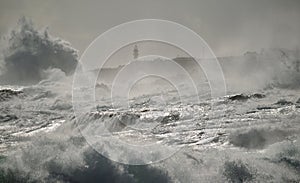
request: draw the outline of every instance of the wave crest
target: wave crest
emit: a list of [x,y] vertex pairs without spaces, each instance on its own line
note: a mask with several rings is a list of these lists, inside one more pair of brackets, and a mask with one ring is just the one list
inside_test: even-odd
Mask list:
[[52,37],[46,29],[42,31],[37,30],[31,21],[24,17],[19,20],[18,25],[14,30],[12,30],[9,36],[5,38],[7,47],[3,51],[3,68],[1,73],[0,82],[7,84],[35,84],[42,80],[44,75],[44,71],[48,69],[55,68],[62,70],[66,74],[68,75],[73,73],[76,67],[78,60],[78,52],[67,42],[61,39]]

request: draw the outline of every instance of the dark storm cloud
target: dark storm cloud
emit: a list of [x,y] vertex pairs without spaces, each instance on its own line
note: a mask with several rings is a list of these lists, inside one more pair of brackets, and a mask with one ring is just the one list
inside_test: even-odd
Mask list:
[[60,1],[56,0],[50,1],[28,0],[19,1],[17,0],[2,0],[0,4],[0,34],[7,32],[15,23],[20,16],[27,16],[31,18],[40,26],[49,26],[52,33],[68,40],[78,49],[82,52],[93,39],[111,27],[127,21],[146,18],[150,18],[165,19],[178,22],[192,29],[202,36],[209,44],[217,55],[237,55],[249,50],[259,50],[262,48],[274,47],[295,48],[300,45],[300,0],[193,0],[188,1],[174,0],[155,1],[143,0],[111,1],[92,1],[70,0]]

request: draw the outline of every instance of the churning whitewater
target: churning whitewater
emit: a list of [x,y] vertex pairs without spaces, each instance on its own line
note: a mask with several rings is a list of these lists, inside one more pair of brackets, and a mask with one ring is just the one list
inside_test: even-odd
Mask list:
[[[217,98],[212,98],[204,92],[210,90],[208,85],[198,87],[203,89],[200,100],[194,100],[193,96],[184,95],[186,103],[181,101],[176,90],[159,79],[146,80],[144,84],[159,87],[150,89],[146,94],[136,93],[132,95],[126,108],[116,105],[112,106],[110,99],[111,84],[100,81],[96,86],[99,95],[96,99],[96,110],[87,112],[76,118],[73,111],[72,94],[73,73],[78,62],[78,52],[67,42],[49,35],[48,30],[38,31],[29,20],[22,18],[17,27],[4,40],[6,46],[3,50],[1,59],[0,118],[0,182],[199,182],[300,182],[300,99],[299,92],[300,82],[299,62],[300,56],[297,51],[278,49],[265,50],[260,53],[248,53],[239,57],[219,58],[228,88],[227,95]],[[86,140],[80,131],[87,130],[92,135],[102,135],[97,130],[97,125],[104,125],[115,136],[125,141],[141,144],[155,140],[155,143],[167,144],[179,150],[165,160],[146,165],[132,166],[111,161],[109,157],[118,157],[127,152],[121,147],[103,146],[103,151],[108,152],[104,156],[98,153]],[[142,157],[128,156],[127,162],[133,162]],[[272,60],[273,68],[262,69],[264,65],[270,64]],[[108,68],[113,71],[121,68]],[[113,152],[110,148],[116,148]]]

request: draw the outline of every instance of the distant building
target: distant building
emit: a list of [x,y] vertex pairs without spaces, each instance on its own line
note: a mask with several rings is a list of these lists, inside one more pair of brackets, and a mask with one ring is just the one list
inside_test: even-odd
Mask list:
[[137,59],[139,55],[139,51],[137,45],[134,46],[133,54],[133,58],[136,59]]
[[190,64],[195,62],[195,59],[192,57],[177,57],[173,59],[174,61],[184,67],[188,65],[190,65]]

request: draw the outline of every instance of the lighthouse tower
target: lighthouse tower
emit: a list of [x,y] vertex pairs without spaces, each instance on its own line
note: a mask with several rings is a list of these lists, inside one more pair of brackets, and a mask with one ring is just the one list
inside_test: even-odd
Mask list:
[[133,58],[136,59],[137,59],[139,55],[139,51],[137,45],[134,46],[133,54]]

